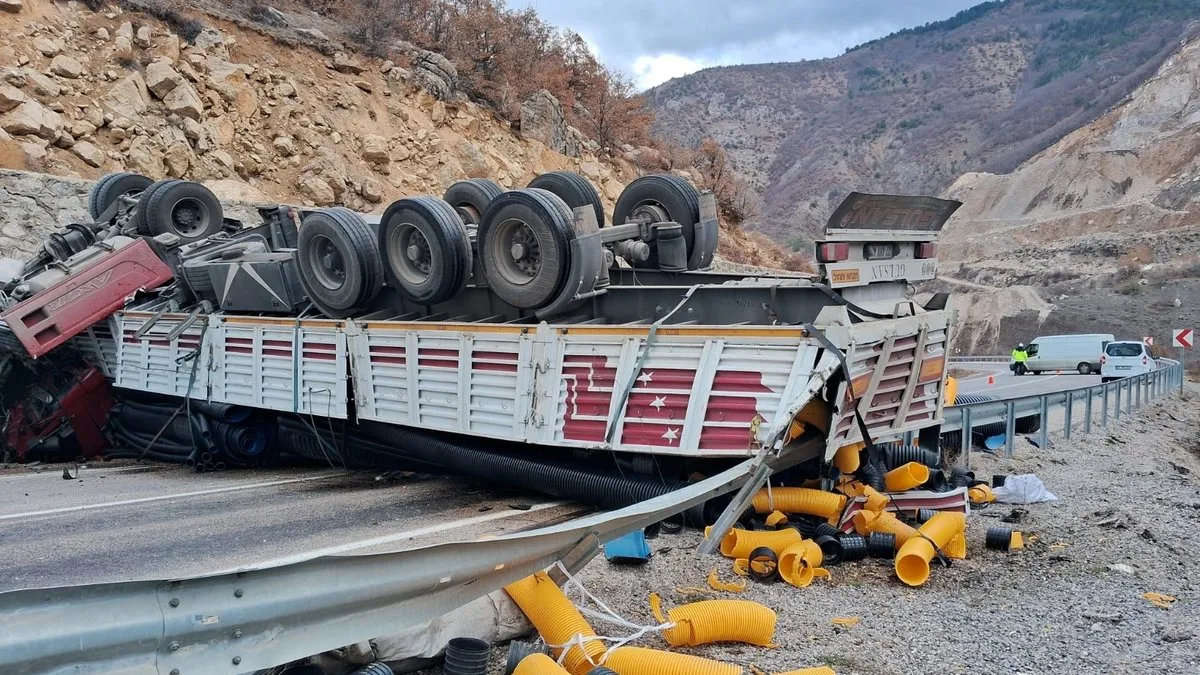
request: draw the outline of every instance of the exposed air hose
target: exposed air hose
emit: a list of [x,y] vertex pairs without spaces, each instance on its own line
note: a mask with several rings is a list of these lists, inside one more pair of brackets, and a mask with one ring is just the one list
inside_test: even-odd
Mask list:
[[556,657],[565,651],[562,660],[567,670],[574,675],[583,675],[598,662],[607,649],[571,601],[545,572],[539,572],[506,586],[505,590],[527,617],[548,645],[566,645],[561,649],[556,649]]
[[895,559],[894,568],[899,579],[907,585],[915,587],[924,584],[930,575],[930,562],[940,549],[944,548],[954,536],[962,533],[966,525],[966,514],[942,511],[934,516],[919,529],[920,536],[910,537],[900,548]]
[[736,642],[766,647],[772,644],[777,618],[773,610],[757,602],[742,600],[710,600],[680,605],[663,614],[661,597],[656,593],[651,593],[650,598],[651,611],[660,624],[675,624],[661,633],[670,646],[674,647],[703,645],[718,642]]
[[824,518],[831,518],[840,515],[845,506],[847,499],[845,495],[808,488],[782,487],[769,490],[763,489],[756,493],[751,502],[756,513],[768,513],[775,509],[787,514],[801,514],[812,515]]
[[743,675],[743,668],[737,665],[679,653],[636,647],[618,647],[609,652],[604,665],[620,675]]

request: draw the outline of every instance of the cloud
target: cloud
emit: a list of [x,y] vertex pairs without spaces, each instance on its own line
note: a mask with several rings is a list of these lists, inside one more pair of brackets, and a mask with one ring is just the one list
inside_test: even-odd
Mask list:
[[640,86],[650,86],[707,66],[804,60],[833,57],[850,47],[909,26],[945,19],[981,0],[762,0],[735,2],[728,0],[509,0],[514,8],[533,7],[547,22],[585,35],[607,65],[631,74]]

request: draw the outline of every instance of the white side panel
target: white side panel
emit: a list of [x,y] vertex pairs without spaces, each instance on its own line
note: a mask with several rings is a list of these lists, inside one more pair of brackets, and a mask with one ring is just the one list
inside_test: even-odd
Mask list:
[[96,367],[106,378],[115,379],[118,368],[118,349],[116,337],[118,330],[115,316],[90,326],[87,330],[72,339],[72,343],[88,363]]
[[182,315],[163,315],[139,338],[135,334],[148,322],[149,316],[141,314],[131,315],[117,314],[120,339],[117,348],[117,366],[114,381],[115,386],[171,396],[205,398],[208,391],[208,349],[201,350],[201,340],[209,341],[203,329],[204,318],[198,320],[174,339],[168,339],[169,334],[177,329],[186,317]]

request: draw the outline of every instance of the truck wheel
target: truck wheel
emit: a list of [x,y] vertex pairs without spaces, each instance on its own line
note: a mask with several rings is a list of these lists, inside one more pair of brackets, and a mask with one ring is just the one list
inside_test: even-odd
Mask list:
[[406,297],[420,304],[437,304],[450,299],[462,289],[470,276],[473,264],[469,237],[465,225],[450,203],[434,197],[419,196],[396,201],[387,208],[381,220],[379,247],[384,256],[386,281],[389,286],[400,289]]
[[[686,179],[670,174],[658,174],[640,177],[629,184],[618,198],[613,217],[614,224],[622,224],[644,216],[656,222],[670,221],[681,225],[689,260],[691,260],[695,236],[694,227],[699,221],[699,193]],[[652,244],[650,258],[638,266],[648,268],[659,268],[657,251]]]
[[1078,374],[1084,375],[1088,375],[1092,372],[1092,368],[1090,364],[1091,363],[1083,362],[1077,365]]
[[451,205],[461,218],[464,223],[478,225],[489,203],[505,191],[497,183],[489,179],[478,178],[459,181],[451,185],[443,195],[443,200]]
[[478,238],[482,265],[488,284],[500,299],[519,309],[538,309],[552,301],[562,289],[570,263],[570,243],[574,238],[570,210],[560,198],[542,189],[525,189],[506,192],[492,202],[479,225]]
[[338,207],[316,211],[307,216],[299,230],[296,259],[301,281],[309,298],[320,311],[330,318],[344,318],[358,311],[378,294],[383,282],[383,265],[376,241],[370,228],[359,215],[347,209]]
[[598,227],[603,227],[605,223],[605,217],[602,203],[595,188],[587,179],[580,175],[572,172],[549,172],[536,177],[529,183],[527,187],[547,190],[560,198],[571,210],[584,206],[591,206],[595,214]]
[[128,172],[117,172],[104,175],[95,183],[89,193],[88,208],[90,216],[94,220],[122,196],[142,192],[153,183],[151,179],[142,175]]
[[139,230],[151,235],[170,233],[176,235],[185,243],[199,241],[219,232],[223,226],[223,209],[217,197],[204,186],[193,182],[178,180],[148,188],[139,202],[136,213],[140,214]]

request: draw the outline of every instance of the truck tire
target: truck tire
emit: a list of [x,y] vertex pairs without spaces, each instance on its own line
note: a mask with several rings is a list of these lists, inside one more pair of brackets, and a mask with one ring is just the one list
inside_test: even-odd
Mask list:
[[412,301],[427,305],[437,304],[449,300],[463,288],[470,276],[473,264],[469,237],[464,223],[452,205],[435,197],[419,196],[399,200],[391,204],[382,216],[379,237],[379,250],[383,253],[386,283]]
[[337,319],[348,317],[360,310],[378,294],[383,282],[383,266],[377,243],[370,228],[359,215],[348,209],[339,207],[316,211],[306,217],[299,231],[296,260],[301,282],[310,300],[327,317]]
[[604,209],[596,189],[587,179],[580,175],[572,172],[550,172],[536,176],[528,185],[528,188],[544,189],[556,195],[567,205],[570,210],[584,206],[591,206],[595,214],[597,227],[604,227],[605,223]]
[[137,233],[146,236],[152,236],[154,233],[150,231],[146,223],[145,213],[149,207],[149,201],[153,194],[162,189],[168,186],[181,181],[178,179],[169,178],[153,182],[143,190],[141,192],[138,197],[138,203],[133,212],[130,222],[135,228]]
[[550,303],[562,289],[570,266],[570,243],[575,238],[569,208],[560,198],[542,189],[527,189],[504,192],[492,202],[479,225],[478,248],[484,273],[489,286],[502,300],[519,309],[538,309]]
[[151,179],[142,175],[128,172],[117,172],[104,175],[95,183],[89,193],[88,206],[89,214],[93,221],[122,196],[142,192],[153,183]]
[[[699,192],[687,180],[672,174],[656,174],[641,177],[630,183],[619,196],[614,210],[613,219],[614,224],[620,225],[651,209],[665,211],[670,221],[680,224],[685,241],[690,267],[695,237],[694,227],[699,221]],[[639,267],[657,269],[659,265],[656,247],[652,243],[650,256],[647,261],[639,263]]]
[[1091,374],[1092,370],[1092,366],[1087,362],[1082,362],[1078,364],[1077,369],[1080,375],[1087,375]]
[[451,205],[461,218],[464,223],[478,225],[489,204],[505,190],[492,180],[478,178],[459,181],[451,185],[443,195],[443,200]]
[[136,209],[142,216],[141,224],[150,236],[167,233],[177,235],[184,244],[199,241],[219,232],[223,227],[223,210],[220,201],[209,189],[198,183],[178,180],[146,190]]

